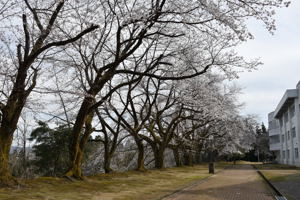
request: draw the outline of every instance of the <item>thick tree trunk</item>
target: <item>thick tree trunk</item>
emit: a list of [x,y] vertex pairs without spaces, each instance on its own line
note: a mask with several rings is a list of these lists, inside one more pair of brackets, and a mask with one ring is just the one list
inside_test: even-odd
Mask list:
[[76,157],[77,158],[73,159],[72,164],[70,168],[66,174],[65,175],[65,176],[70,177],[71,177],[81,180],[83,179],[82,169],[81,169],[83,154],[82,150],[78,147],[78,150],[76,150],[77,154],[76,153]]
[[13,134],[6,131],[10,127],[1,127],[0,130],[0,186],[9,186],[14,184],[16,182],[15,181],[12,176],[11,173],[9,165],[9,155],[12,142],[13,138]]
[[113,171],[110,166],[111,164],[112,155],[110,154],[108,144],[105,144],[104,160],[104,169],[105,173],[112,173]]
[[159,146],[157,149],[157,147],[154,149],[153,149],[155,160],[155,168],[160,169],[164,168],[164,154],[165,148],[163,146]]
[[[12,176],[10,169],[9,162],[9,154],[13,139],[13,135],[16,129],[18,121],[25,101],[14,101],[14,95],[12,95],[12,97],[8,100],[7,104],[2,110],[2,115],[0,131],[0,186],[8,186],[12,185],[16,183],[16,181]],[[26,98],[22,96],[23,97],[22,99]]]
[[111,158],[113,157],[109,156],[105,159],[104,164],[104,169],[105,173],[112,173],[113,172],[113,168],[112,170],[110,166],[111,162]]
[[142,140],[138,138],[135,138],[135,141],[138,148],[138,154],[137,165],[137,169],[135,170],[139,171],[143,171],[147,170],[145,169],[144,158],[145,160],[144,155],[145,157],[144,152],[144,146]]
[[[100,79],[100,74],[97,75],[96,80],[91,88],[88,92],[89,96],[85,97],[77,114],[76,120],[74,126],[72,130],[71,161],[71,167],[65,175],[71,177],[82,179],[83,177],[81,167],[83,150],[86,143],[92,131],[91,123],[95,112],[90,110],[95,102],[95,97],[101,90],[104,86],[106,82],[110,80],[113,77],[114,73],[113,73],[119,63],[115,63],[111,67],[111,69],[106,72]],[[85,132],[81,138],[81,135],[85,124]]]
[[[94,114],[93,112],[89,113],[88,112],[89,107],[93,104],[93,103],[86,98],[80,109],[79,113],[80,113],[77,117],[72,133],[72,137],[71,156],[71,165],[65,176],[70,177],[72,177],[81,180],[83,179],[83,176],[81,167],[83,159],[83,154],[85,145],[88,140],[89,137],[92,132],[92,128],[91,124]],[[85,130],[81,137],[81,131],[83,127],[84,123],[85,125]]]
[[179,150],[178,148],[174,148],[172,149],[174,157],[176,164],[177,167],[181,167],[182,166],[182,162],[180,157]]

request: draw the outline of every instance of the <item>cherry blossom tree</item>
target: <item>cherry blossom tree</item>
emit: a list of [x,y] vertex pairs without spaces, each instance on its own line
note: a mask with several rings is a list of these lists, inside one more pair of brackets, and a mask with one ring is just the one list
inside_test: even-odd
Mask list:
[[[93,132],[89,128],[94,116],[94,110],[105,102],[113,92],[119,88],[137,81],[141,75],[163,80],[178,80],[195,77],[205,73],[212,68],[232,78],[236,76],[236,69],[241,69],[251,70],[261,63],[257,61],[247,62],[232,49],[241,42],[253,38],[246,26],[246,20],[251,17],[255,18],[263,22],[267,29],[271,32],[275,29],[273,17],[275,8],[287,6],[287,2],[281,0],[255,1],[226,0],[216,1],[195,0],[191,1],[176,0],[134,1],[123,1],[111,0],[101,1],[89,0],[89,6],[81,6],[76,17],[83,22],[89,21],[100,24],[100,32],[96,32],[74,44],[74,48],[66,52],[67,56],[65,63],[74,66],[74,71],[70,72],[78,76],[77,88],[84,94],[81,105],[77,113],[73,129],[73,163],[66,175],[82,179],[81,163],[83,150],[88,137]],[[129,82],[123,78],[125,74],[135,77]],[[114,87],[109,86],[108,82],[112,82]]]
[[[31,1],[27,0],[23,1],[0,1],[1,28],[0,33],[0,50],[2,58],[0,65],[0,75],[1,83],[0,106],[1,113],[0,130],[0,185],[10,185],[13,181],[9,168],[9,153],[13,138],[20,116],[29,96],[37,84],[39,73],[44,67],[44,60],[52,56],[55,51],[53,47],[61,47],[76,41],[88,33],[98,28],[98,26],[90,25],[86,25],[84,29],[77,32],[75,28],[73,32],[69,29],[77,26],[70,27],[70,22],[66,16],[72,13],[63,9],[67,3],[63,0],[57,1]],[[66,35],[67,30],[71,33]]]
[[[240,115],[239,110],[242,105],[238,103],[237,96],[241,89],[235,85],[228,85],[225,78],[221,76],[208,73],[200,79],[196,79],[186,80],[178,85],[179,90],[183,91],[181,94],[181,101],[185,103],[186,106],[190,106],[190,110],[196,112],[197,123],[201,122],[203,125],[189,131],[186,130],[186,127],[191,126],[191,122],[179,126],[179,130],[175,135],[174,140],[170,146],[177,155],[179,147],[183,151],[188,150],[185,157],[190,160],[192,157],[188,155],[190,151],[197,152],[197,160],[201,156],[201,152],[207,152],[212,144],[214,145],[215,153],[223,154],[236,152],[240,150],[249,148],[254,137],[256,121],[252,117]],[[193,161],[187,161],[184,163],[193,163]]]

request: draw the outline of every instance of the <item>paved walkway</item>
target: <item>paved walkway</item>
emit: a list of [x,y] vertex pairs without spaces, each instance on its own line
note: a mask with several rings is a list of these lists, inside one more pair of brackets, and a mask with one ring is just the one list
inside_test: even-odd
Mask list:
[[197,185],[192,186],[170,196],[163,200],[275,200],[270,190],[263,180],[252,167],[251,165],[237,165],[233,167],[225,170],[209,178],[204,182]]

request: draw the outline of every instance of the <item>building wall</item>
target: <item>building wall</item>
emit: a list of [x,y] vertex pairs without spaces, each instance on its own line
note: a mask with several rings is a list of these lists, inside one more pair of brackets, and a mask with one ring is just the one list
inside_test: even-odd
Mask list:
[[[284,164],[300,166],[300,100],[300,81],[297,86],[298,96],[293,98],[288,105],[283,106],[283,111],[275,120],[274,116],[274,112],[269,114],[269,128],[270,146],[270,150],[274,152],[277,156],[277,162]],[[279,144],[278,141],[278,135],[279,137]],[[278,126],[273,125],[277,124]]]
[[279,119],[280,123],[281,145],[281,163],[293,165],[300,165],[299,154],[299,144],[298,140],[299,136],[299,132],[297,135],[296,128],[296,124],[297,126],[296,119],[296,111],[295,107],[297,106],[298,98],[295,98],[293,104],[289,106]]
[[280,163],[281,163],[280,157],[281,151],[280,133],[280,129],[279,120],[275,119],[274,116],[274,112],[273,112],[269,114],[268,118],[269,126],[269,130],[268,130],[270,145],[270,149],[276,156],[276,161]]

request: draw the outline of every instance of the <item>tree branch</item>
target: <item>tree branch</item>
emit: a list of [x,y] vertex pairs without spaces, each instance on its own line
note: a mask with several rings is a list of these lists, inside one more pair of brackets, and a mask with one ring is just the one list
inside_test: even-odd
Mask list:
[[40,54],[44,51],[52,47],[64,46],[65,45],[72,43],[76,41],[86,34],[87,34],[95,30],[100,27],[97,25],[92,25],[92,26],[86,29],[74,37],[66,40],[54,42],[48,44],[38,50],[35,54],[35,56],[39,55]]

